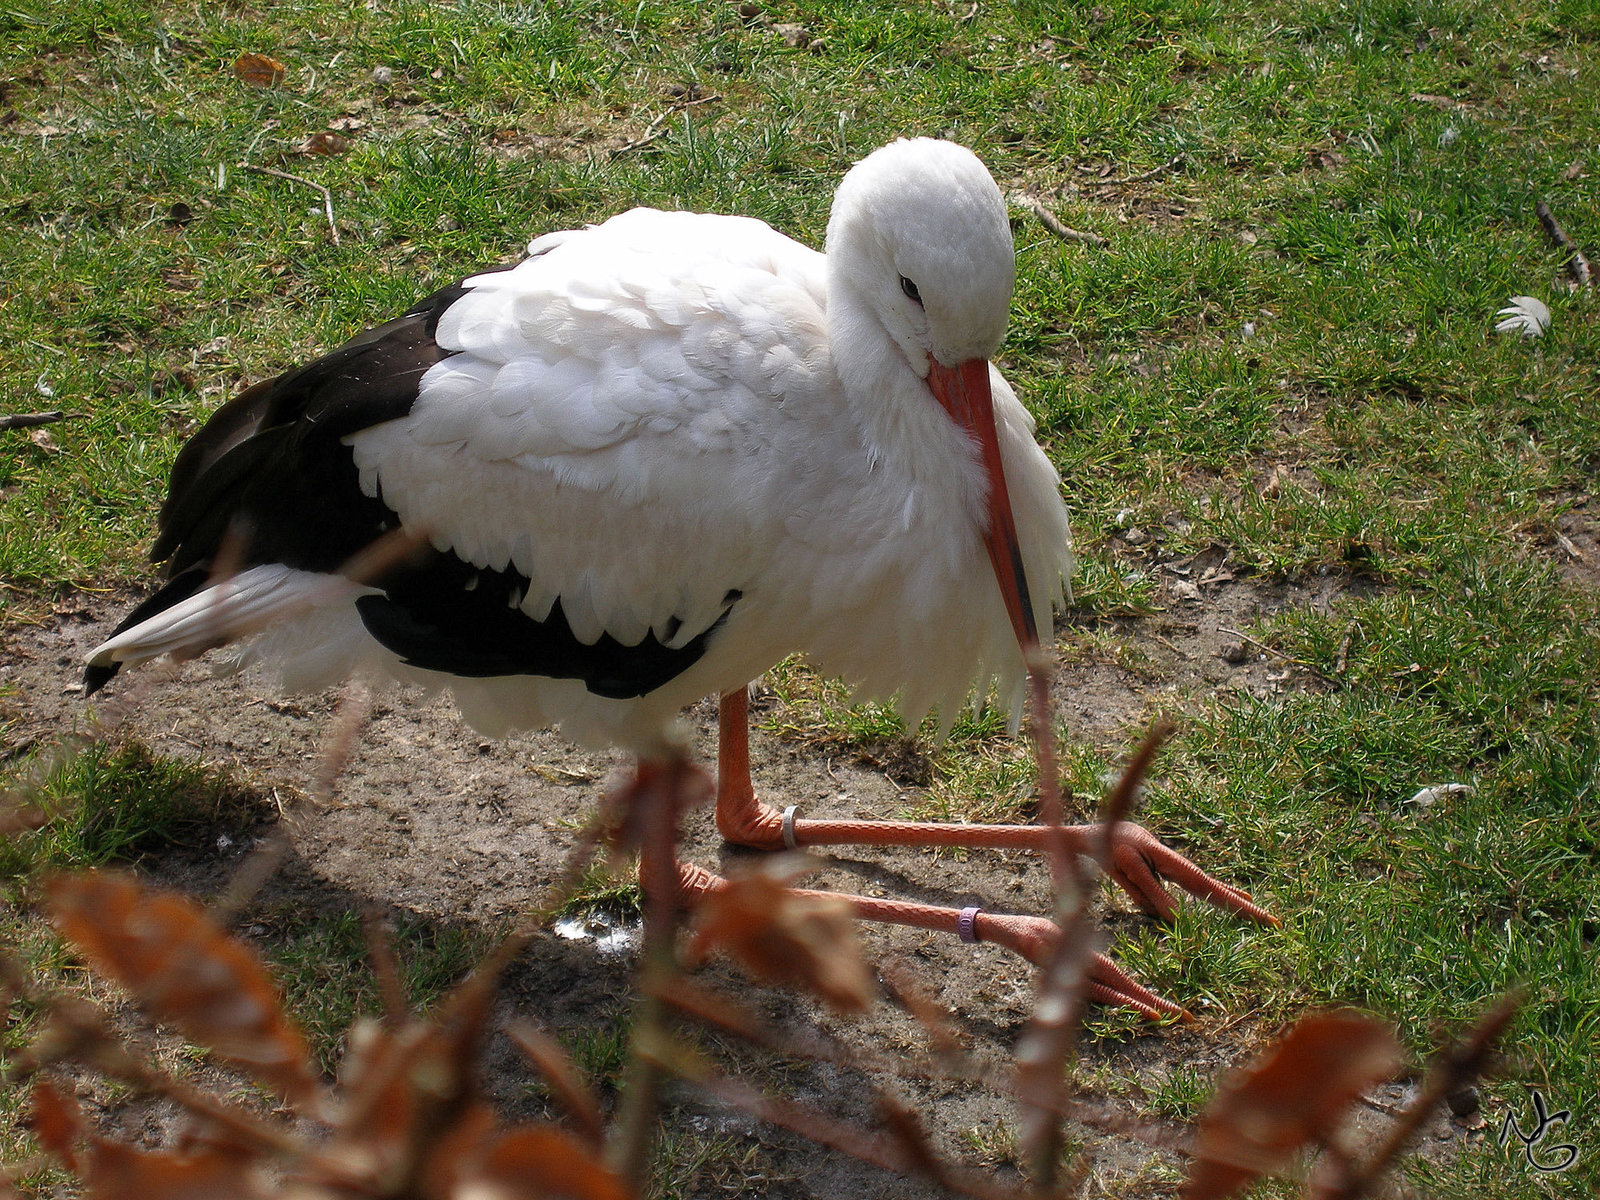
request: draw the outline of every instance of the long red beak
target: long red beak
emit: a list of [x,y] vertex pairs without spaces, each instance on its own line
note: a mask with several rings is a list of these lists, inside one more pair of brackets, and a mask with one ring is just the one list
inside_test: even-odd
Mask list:
[[990,365],[986,359],[975,359],[947,368],[930,357],[929,388],[952,418],[976,442],[989,486],[987,524],[983,535],[1005,604],[1019,643],[1025,654],[1038,646],[1039,640],[998,445],[989,375]]

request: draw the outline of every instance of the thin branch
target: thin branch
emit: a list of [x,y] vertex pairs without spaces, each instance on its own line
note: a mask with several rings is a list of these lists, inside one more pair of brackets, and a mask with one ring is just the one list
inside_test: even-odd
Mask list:
[[728,1106],[858,1160],[899,1174],[928,1173],[932,1167],[936,1182],[945,1192],[981,1200],[1044,1200],[1048,1194],[1042,1189],[1015,1190],[996,1183],[964,1168],[932,1162],[911,1147],[891,1129],[875,1135],[800,1102],[765,1095],[742,1081],[717,1074],[706,1058],[679,1044],[665,1043],[640,1050],[653,1056],[661,1068],[699,1086],[705,1094]]
[[1592,274],[1589,262],[1553,214],[1546,202],[1541,201],[1536,204],[1536,214],[1542,225],[1556,247],[1568,253],[1566,268],[1580,290],[1589,291],[1592,286]]
[[319,192],[323,199],[325,212],[333,243],[336,247],[340,245],[340,238],[335,219],[331,192],[325,185],[306,178],[273,168],[242,162],[237,167],[245,171],[269,176],[302,185]]
[[382,1002],[384,1024],[391,1030],[400,1030],[410,1013],[393,940],[385,926],[382,913],[375,903],[369,900],[362,914],[362,926],[369,964],[375,977]]
[[1285,662],[1290,663],[1310,671],[1325,682],[1334,683],[1320,668],[1309,661],[1294,657],[1235,628],[1219,625],[1219,632],[1236,636],[1264,652]]
[[1026,193],[1014,192],[1010,198],[1020,207],[1025,208],[1034,214],[1051,234],[1062,240],[1083,243],[1101,247],[1109,245],[1109,240],[1102,235],[1073,229],[1065,225],[1038,199]]
[[1359,621],[1352,619],[1344,630],[1337,650],[1333,673],[1337,676],[1344,676],[1348,663],[1348,658],[1354,638],[1360,629]]
[[1580,563],[1587,563],[1588,559],[1581,549],[1568,537],[1557,529],[1554,535],[1560,547],[1573,561]]
[[630,1059],[627,1064],[611,1142],[606,1149],[608,1166],[643,1192],[657,1117],[662,1066],[649,1050],[670,1043],[668,1007],[659,991],[679,973],[675,949],[679,919],[677,848],[679,816],[690,796],[694,767],[680,750],[650,774],[641,760],[634,783],[616,797],[626,803],[625,819],[638,819],[641,885],[644,895],[644,925],[639,974],[641,988],[636,1006]]
[[33,1044],[11,1057],[7,1081],[14,1084],[55,1063],[74,1062],[88,1063],[110,1077],[169,1100],[228,1135],[235,1142],[258,1153],[296,1160],[303,1146],[293,1132],[173,1077],[135,1053],[112,1033],[104,1013],[90,1002],[67,997],[46,998],[53,1019]]
[[1140,174],[1121,178],[1091,178],[1077,181],[1080,186],[1092,187],[1105,186],[1120,186],[1146,182],[1160,177],[1180,168],[1184,162],[1184,156],[1180,154],[1168,161]]
[[[233,924],[280,867],[291,849],[289,833],[280,824],[258,843],[231,876],[221,894],[210,906],[211,915],[220,925],[227,926]],[[284,815],[280,802],[279,815]]]
[[614,148],[609,152],[612,158],[645,147],[666,133],[666,123],[672,116],[693,106],[722,100],[721,95],[713,93],[702,97],[681,100],[674,103],[652,120],[645,133],[639,137]]
[[87,415],[82,413],[70,413],[59,410],[53,411],[0,415],[0,431],[37,427],[66,420],[80,419]]
[[[1063,1066],[1074,1045],[1095,949],[1094,936],[1086,921],[1090,882],[1076,855],[1072,854],[1061,826],[1062,806],[1055,740],[1051,722],[1049,663],[1036,645],[1027,653],[1031,697],[1032,733],[1036,751],[1041,798],[1041,821],[1052,831],[1048,847],[1055,896],[1053,918],[1061,933],[1039,978],[1034,1011],[1016,1049],[1016,1093],[1019,1104],[1018,1139],[1032,1182],[1042,1191],[1054,1190],[1063,1135],[1058,1115],[1066,1100]],[[1112,831],[1109,825],[1104,832],[1108,842]],[[1118,816],[1115,812],[1108,819],[1113,825]]]
[[[657,986],[661,999],[679,1013],[707,1027],[718,1029],[790,1060],[823,1062],[844,1070],[882,1073],[902,1082],[956,1084],[982,1088],[1002,1097],[1014,1096],[1018,1089],[1015,1073],[969,1060],[936,1065],[926,1060],[837,1045],[816,1030],[774,1026],[724,996],[680,976]],[[1185,1155],[1191,1152],[1185,1131],[1121,1113],[1109,1105],[1063,1095],[1058,1097],[1057,1117]]]

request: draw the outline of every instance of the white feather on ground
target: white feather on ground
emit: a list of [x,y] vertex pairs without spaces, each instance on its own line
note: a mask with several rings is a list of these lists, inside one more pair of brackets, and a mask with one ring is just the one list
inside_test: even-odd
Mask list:
[[1494,327],[1496,333],[1519,333],[1526,338],[1536,338],[1542,336],[1550,326],[1552,318],[1549,308],[1539,299],[1529,296],[1513,296],[1507,306],[1497,311],[1496,316],[1502,318]]

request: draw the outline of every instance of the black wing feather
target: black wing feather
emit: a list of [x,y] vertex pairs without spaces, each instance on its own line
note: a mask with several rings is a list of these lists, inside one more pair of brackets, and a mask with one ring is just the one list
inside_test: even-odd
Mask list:
[[605,633],[593,644],[584,644],[573,634],[558,599],[544,621],[534,621],[513,603],[526,595],[529,580],[514,571],[475,568],[452,555],[436,553],[425,570],[406,572],[388,582],[383,593],[361,596],[355,603],[368,633],[410,665],[465,677],[488,677],[524,674],[581,679],[589,691],[608,698],[627,699],[641,696],[667,683],[699,658],[730,609],[726,607],[716,623],[681,648],[667,648],[653,634],[629,647]]
[[249,563],[278,562],[306,570],[333,570],[372,541],[393,516],[374,499],[361,495],[354,462],[340,438],[409,413],[424,373],[450,354],[434,341],[439,318],[466,290],[459,283],[432,294],[400,317],[361,334],[313,363],[251,387],[221,408],[185,446],[175,462],[151,560],[166,563],[169,577],[216,556],[227,537],[243,532],[251,539],[244,551]]

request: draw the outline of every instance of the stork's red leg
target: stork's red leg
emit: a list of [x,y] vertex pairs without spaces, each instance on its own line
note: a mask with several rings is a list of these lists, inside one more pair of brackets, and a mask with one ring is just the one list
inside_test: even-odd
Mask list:
[[[719,710],[719,765],[716,814],[719,831],[729,842],[764,850],[840,844],[1023,849],[1047,853],[1045,826],[981,825],[922,822],[811,819],[774,809],[757,798],[750,777],[748,749],[748,703],[746,690],[741,688],[722,697]],[[1110,874],[1144,912],[1169,921],[1176,911],[1161,879],[1167,877],[1192,895],[1262,923],[1276,925],[1279,921],[1253,902],[1249,894],[1211,876],[1138,825],[1124,822],[1116,826]],[[1078,853],[1094,855],[1100,834],[1098,825],[1066,826],[1069,845]]]
[[[1058,926],[1047,919],[1029,916],[987,913],[976,909],[963,910],[844,894],[795,889],[795,894],[804,897],[827,897],[848,902],[860,920],[903,925],[948,933],[969,941],[991,942],[1012,950],[1038,965],[1047,961],[1059,934]],[[1190,1016],[1183,1008],[1143,987],[1102,953],[1093,955],[1086,992],[1088,998],[1107,1005],[1129,1007],[1151,1020]],[[727,880],[693,864],[679,864],[676,885],[681,904],[690,908],[701,897],[727,885]],[[641,881],[647,888],[655,885],[642,872]]]

